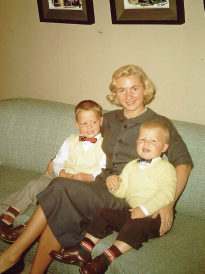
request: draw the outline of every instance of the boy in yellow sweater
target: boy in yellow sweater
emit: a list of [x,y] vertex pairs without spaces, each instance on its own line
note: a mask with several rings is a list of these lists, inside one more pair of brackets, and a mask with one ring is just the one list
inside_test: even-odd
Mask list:
[[[175,168],[168,162],[160,157],[168,148],[169,132],[168,128],[164,125],[153,121],[142,124],[137,141],[137,151],[140,158],[129,162],[124,168],[120,176],[112,175],[107,179],[106,184],[110,192],[115,196],[122,198],[126,198],[127,206],[124,211],[115,209],[100,209],[90,224],[85,237],[79,245],[62,252],[52,251],[50,255],[54,258],[63,261],[62,256],[66,257],[65,262],[76,264],[81,266],[80,273],[92,274],[105,273],[110,263],[117,257],[133,248],[137,250],[142,246],[142,242],[146,242],[149,239],[159,237],[159,230],[161,222],[159,214],[156,218],[151,218],[152,215],[173,202],[175,196],[177,179]],[[111,234],[113,230],[119,232],[116,240],[113,245],[93,260],[91,262],[91,252],[97,242],[101,239]]]
[[36,195],[45,189],[55,176],[72,178],[78,180],[89,181],[93,181],[97,175],[101,173],[101,169],[106,167],[106,157],[101,147],[103,139],[100,132],[101,125],[103,120],[101,107],[96,102],[89,100],[85,100],[78,104],[75,109],[75,117],[76,121],[74,124],[76,128],[80,131],[80,135],[71,135],[66,139],[55,158],[50,162],[46,173],[39,178],[31,181],[21,190],[9,196],[2,202],[2,206],[7,210],[0,222],[0,238],[9,242],[14,242],[26,226],[22,225],[12,228],[11,227],[13,222],[19,213],[23,214],[30,204],[35,204],[37,200]]

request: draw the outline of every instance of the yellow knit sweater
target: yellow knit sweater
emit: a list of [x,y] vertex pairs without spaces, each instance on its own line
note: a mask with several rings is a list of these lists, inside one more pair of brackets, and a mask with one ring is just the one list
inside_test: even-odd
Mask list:
[[137,160],[134,160],[128,163],[124,168],[120,176],[122,180],[118,189],[114,191],[115,190],[109,190],[113,195],[120,198],[125,198],[129,205],[133,208],[139,207],[141,205],[145,207],[151,215],[173,202],[174,200],[176,189],[176,184],[177,180],[175,168],[168,162],[162,159],[163,158],[159,158],[144,169],[139,168],[138,165]]

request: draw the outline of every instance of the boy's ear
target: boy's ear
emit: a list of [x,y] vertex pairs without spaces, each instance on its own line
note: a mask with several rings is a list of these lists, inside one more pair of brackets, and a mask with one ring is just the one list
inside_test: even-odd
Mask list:
[[76,129],[80,131],[80,130],[79,126],[77,122],[74,122],[74,127],[75,125]]
[[168,150],[169,144],[167,143],[165,143],[162,151],[163,153],[166,152],[167,148]]
[[102,116],[100,119],[100,126],[102,126],[103,118]]

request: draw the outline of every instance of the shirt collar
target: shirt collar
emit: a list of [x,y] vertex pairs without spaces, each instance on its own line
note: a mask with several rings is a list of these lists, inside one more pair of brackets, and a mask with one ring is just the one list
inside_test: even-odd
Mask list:
[[98,141],[101,136],[101,133],[97,134],[94,138],[97,138]]

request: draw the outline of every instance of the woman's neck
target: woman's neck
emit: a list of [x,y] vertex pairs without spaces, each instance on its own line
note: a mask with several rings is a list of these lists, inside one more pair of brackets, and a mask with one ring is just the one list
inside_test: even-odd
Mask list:
[[143,107],[140,111],[126,111],[128,110],[124,109],[124,116],[128,119],[134,118],[139,116],[143,114],[145,111],[146,113],[147,108]]

